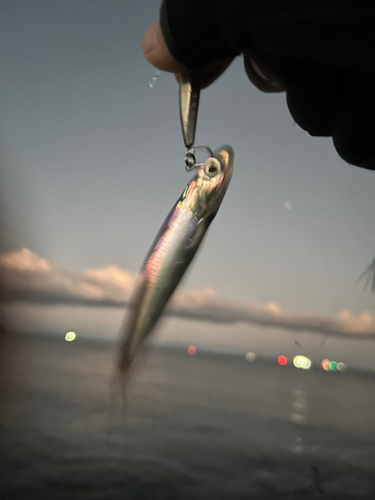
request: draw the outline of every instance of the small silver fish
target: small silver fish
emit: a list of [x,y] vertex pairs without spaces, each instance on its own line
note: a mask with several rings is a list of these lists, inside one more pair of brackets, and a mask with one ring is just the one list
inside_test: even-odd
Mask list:
[[201,165],[168,215],[157,235],[145,260],[138,277],[130,304],[128,314],[121,336],[120,356],[118,366],[123,384],[128,372],[129,368],[139,347],[156,325],[163,311],[191,262],[220,206],[225,194],[232,175],[234,153],[232,147],[226,146],[215,151],[214,156],[208,159]]

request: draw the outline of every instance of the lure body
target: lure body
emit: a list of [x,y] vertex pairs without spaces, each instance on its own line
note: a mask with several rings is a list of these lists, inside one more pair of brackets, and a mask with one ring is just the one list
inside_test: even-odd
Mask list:
[[213,158],[209,158],[198,170],[166,218],[153,243],[138,276],[121,338],[122,344],[120,352],[119,369],[123,376],[128,369],[139,347],[155,326],[172,295],[182,278],[196,253],[206,233],[220,206],[230,181],[233,167],[233,151],[231,147],[227,146],[216,151]]

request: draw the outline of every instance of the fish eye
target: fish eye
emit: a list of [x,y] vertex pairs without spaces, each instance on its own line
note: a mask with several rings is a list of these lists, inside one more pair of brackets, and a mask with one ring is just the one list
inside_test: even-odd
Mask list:
[[217,175],[221,170],[220,162],[215,158],[210,158],[205,162],[204,166],[204,170],[206,175],[210,177],[213,177]]

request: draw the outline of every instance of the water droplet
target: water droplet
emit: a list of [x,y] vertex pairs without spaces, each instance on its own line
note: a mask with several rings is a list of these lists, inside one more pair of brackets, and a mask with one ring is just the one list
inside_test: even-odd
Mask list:
[[158,69],[154,76],[148,84],[149,89],[150,88],[153,88],[159,75],[160,75],[160,71]]
[[284,205],[287,210],[291,210],[293,208],[293,204],[292,202],[288,200],[289,201],[286,201]]

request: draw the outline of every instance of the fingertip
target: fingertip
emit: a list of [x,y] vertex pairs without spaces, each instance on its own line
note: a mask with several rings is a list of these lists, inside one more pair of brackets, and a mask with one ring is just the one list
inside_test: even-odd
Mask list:
[[142,42],[142,48],[146,59],[154,66],[160,70],[175,73],[180,73],[187,70],[173,58],[168,49],[161,31],[159,22],[155,22],[149,27],[144,36]]
[[155,22],[148,28],[143,37],[142,42],[142,47],[145,57],[147,58],[149,54],[153,51],[158,42],[157,37],[157,22]]

